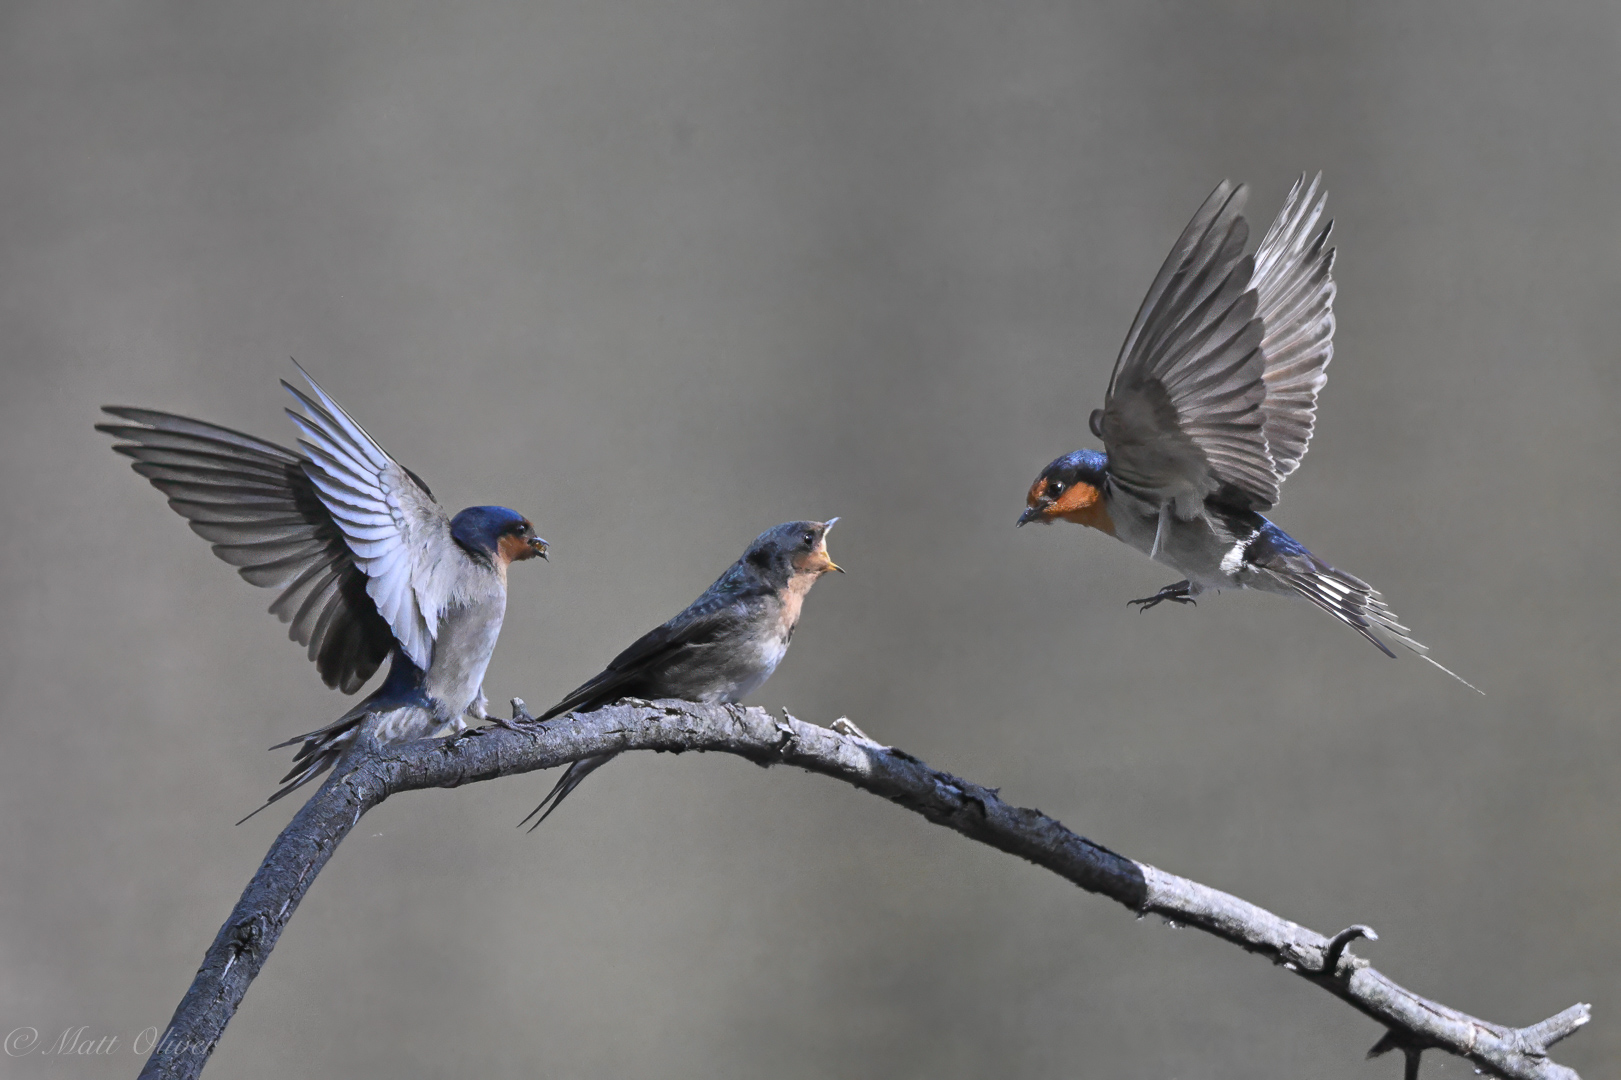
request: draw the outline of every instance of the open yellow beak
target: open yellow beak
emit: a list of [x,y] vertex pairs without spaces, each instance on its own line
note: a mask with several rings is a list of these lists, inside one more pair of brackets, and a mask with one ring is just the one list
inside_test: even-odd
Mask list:
[[826,562],[825,572],[829,570],[841,573],[845,573],[842,567],[833,562],[826,549],[826,535],[838,521],[840,517],[836,516],[831,518],[824,524],[822,541],[820,547],[820,553]]

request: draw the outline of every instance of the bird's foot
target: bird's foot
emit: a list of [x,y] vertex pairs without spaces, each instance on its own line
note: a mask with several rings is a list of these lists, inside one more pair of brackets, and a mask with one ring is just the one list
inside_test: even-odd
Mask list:
[[1196,604],[1193,594],[1194,590],[1189,580],[1184,580],[1162,588],[1151,597],[1129,600],[1128,605],[1140,605],[1140,612],[1148,610],[1165,601],[1170,601],[1180,604]]
[[510,730],[520,730],[520,725],[532,725],[538,722],[527,710],[526,704],[522,698],[513,697],[511,701],[512,717],[508,719],[492,716],[488,718],[495,724]]

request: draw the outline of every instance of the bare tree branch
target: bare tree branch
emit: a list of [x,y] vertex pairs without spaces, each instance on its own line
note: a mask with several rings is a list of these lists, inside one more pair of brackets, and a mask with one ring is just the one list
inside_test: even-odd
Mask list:
[[1589,1021],[1590,1007],[1581,1003],[1528,1028],[1512,1028],[1471,1017],[1399,986],[1348,950],[1354,938],[1375,938],[1367,927],[1355,925],[1329,938],[1228,894],[1121,856],[1068,830],[1039,811],[1010,806],[992,790],[936,770],[900,750],[876,744],[843,719],[830,730],[753,708],[669,702],[626,702],[586,715],[515,730],[487,728],[455,738],[387,747],[325,783],[281,833],[220,932],[140,1076],[170,1080],[196,1077],[315,876],[364,813],[397,792],[433,787],[451,787],[562,765],[594,753],[629,750],[728,752],[763,765],[788,764],[845,781],[990,846],[1028,860],[1140,914],[1152,913],[1200,929],[1262,955],[1338,997],[1388,1029],[1369,1056],[1400,1049],[1408,1078],[1416,1076],[1419,1056],[1426,1049],[1443,1050],[1510,1080],[1578,1080],[1577,1073],[1548,1059],[1547,1048]]

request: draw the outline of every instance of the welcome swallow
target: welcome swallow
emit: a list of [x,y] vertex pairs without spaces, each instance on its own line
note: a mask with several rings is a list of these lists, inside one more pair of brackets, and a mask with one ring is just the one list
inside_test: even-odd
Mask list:
[[305,411],[286,410],[302,433],[299,452],[203,421],[147,409],[108,405],[104,411],[128,423],[96,425],[119,441],[114,450],[134,460],[133,468],[167,496],[170,504],[246,581],[279,593],[269,610],[290,626],[289,637],[304,646],[326,685],[354,694],[391,657],[389,674],[377,690],[331,724],[271,748],[302,743],[293,766],[266,807],[332,767],[365,729],[384,744],[428,737],[443,729],[465,729],[464,715],[485,718],[482,681],[502,626],[509,564],[547,554],[547,545],[523,515],[501,506],[474,506],[449,517],[420,478],[395,460],[301,369],[314,397],[282,381]]
[[1091,413],[1090,428],[1105,450],[1080,449],[1052,461],[1029,488],[1018,524],[1071,521],[1109,534],[1185,576],[1152,596],[1131,601],[1146,610],[1166,600],[1187,605],[1209,588],[1235,587],[1303,597],[1356,630],[1387,655],[1395,656],[1374,631],[1385,633],[1436,665],[1370,585],[1320,559],[1260,513],[1276,504],[1281,483],[1300,465],[1313,431],[1316,404],[1333,352],[1335,284],[1319,177],[1296,180],[1278,217],[1253,255],[1244,254],[1249,229],[1241,212],[1248,191],[1225,180],[1210,195],[1179,237],[1148,291],[1116,362],[1103,408]]
[[[537,723],[571,712],[589,712],[627,697],[647,699],[673,698],[702,703],[734,703],[763,685],[783,659],[798,623],[804,598],[815,581],[828,571],[844,572],[828,555],[825,536],[839,518],[824,522],[798,521],[778,525],[755,538],[743,555],[685,610],[629,646],[596,675],[537,718]],[[520,825],[539,815],[535,828],[591,773],[617,755],[610,753],[583,758],[571,764],[540,805]]]

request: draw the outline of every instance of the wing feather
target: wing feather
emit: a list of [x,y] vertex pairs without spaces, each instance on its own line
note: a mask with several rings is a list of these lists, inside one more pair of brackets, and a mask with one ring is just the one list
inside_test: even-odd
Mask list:
[[1147,295],[1117,360],[1105,406],[1094,423],[1109,453],[1111,473],[1128,489],[1156,505],[1175,500],[1183,511],[1212,494],[1243,509],[1266,510],[1277,502],[1279,484],[1300,465],[1313,431],[1316,403],[1332,356],[1334,283],[1331,274],[1334,254],[1319,177],[1298,179],[1253,257],[1241,255],[1248,229],[1241,212],[1245,189],[1223,181],[1200,208],[1177,241]]
[[314,636],[326,609],[336,595],[340,574],[330,568],[319,580],[315,588],[311,590],[293,618],[292,626],[297,635],[296,640],[307,641],[314,645]]
[[1332,306],[1337,290],[1331,274],[1335,252],[1327,244],[1333,222],[1324,220],[1326,194],[1320,190],[1321,173],[1309,181],[1302,175],[1293,186],[1279,214],[1258,248],[1251,285],[1257,293],[1258,312],[1266,330],[1261,346],[1266,395],[1262,405],[1265,435],[1280,483],[1300,465],[1313,433],[1317,396],[1326,383],[1326,368],[1332,359],[1335,322]]
[[313,415],[321,419],[323,430],[336,439],[341,439],[379,474],[386,473],[389,468],[398,465],[365,430],[300,367],[300,371],[320,401],[319,406],[294,389],[295,394],[308,405]]
[[702,596],[680,614],[639,638],[609,662],[604,670],[566,696],[539,718],[544,720],[575,711],[589,711],[637,693],[640,680],[652,670],[667,665],[682,652],[707,647],[745,616],[744,606],[750,600],[770,593],[764,585],[736,586],[735,582],[740,576],[735,565]]
[[452,592],[448,577],[453,571],[439,555],[454,548],[448,518],[425,485],[394,459],[302,369],[311,393],[282,382],[304,411],[287,410],[303,435],[299,444],[308,456],[303,467],[355,560],[366,575],[366,590],[408,657],[425,671],[430,666],[439,620]]
[[[748,601],[771,594],[769,588],[754,579],[740,563],[732,566],[683,612],[638,639],[608,663],[606,668],[551,707],[538,719],[547,720],[570,712],[595,710],[628,696],[658,695],[658,683],[648,681],[651,674],[685,658],[680,654],[705,649],[745,617]],[[615,752],[584,757],[571,764],[541,803],[520,825],[537,816],[536,828],[591,773],[615,757]]]
[[1263,430],[1262,324],[1256,315],[1252,260],[1243,254],[1249,231],[1241,212],[1246,190],[1225,181],[1212,192],[1179,237],[1150,288],[1117,359],[1104,409],[1095,424],[1109,454],[1111,475],[1127,489],[1156,504],[1174,502],[1185,516],[1193,514],[1206,497],[1219,491],[1245,508],[1265,509],[1277,499],[1276,481]]
[[247,582],[279,592],[269,610],[289,626],[289,637],[306,647],[325,683],[352,694],[370,678],[394,644],[394,636],[364,589],[364,577],[306,471],[304,458],[282,447],[220,426],[155,410],[109,406],[104,411],[124,422],[97,425],[118,440],[114,450],[133,460],[131,467],[167,496],[171,505]]

